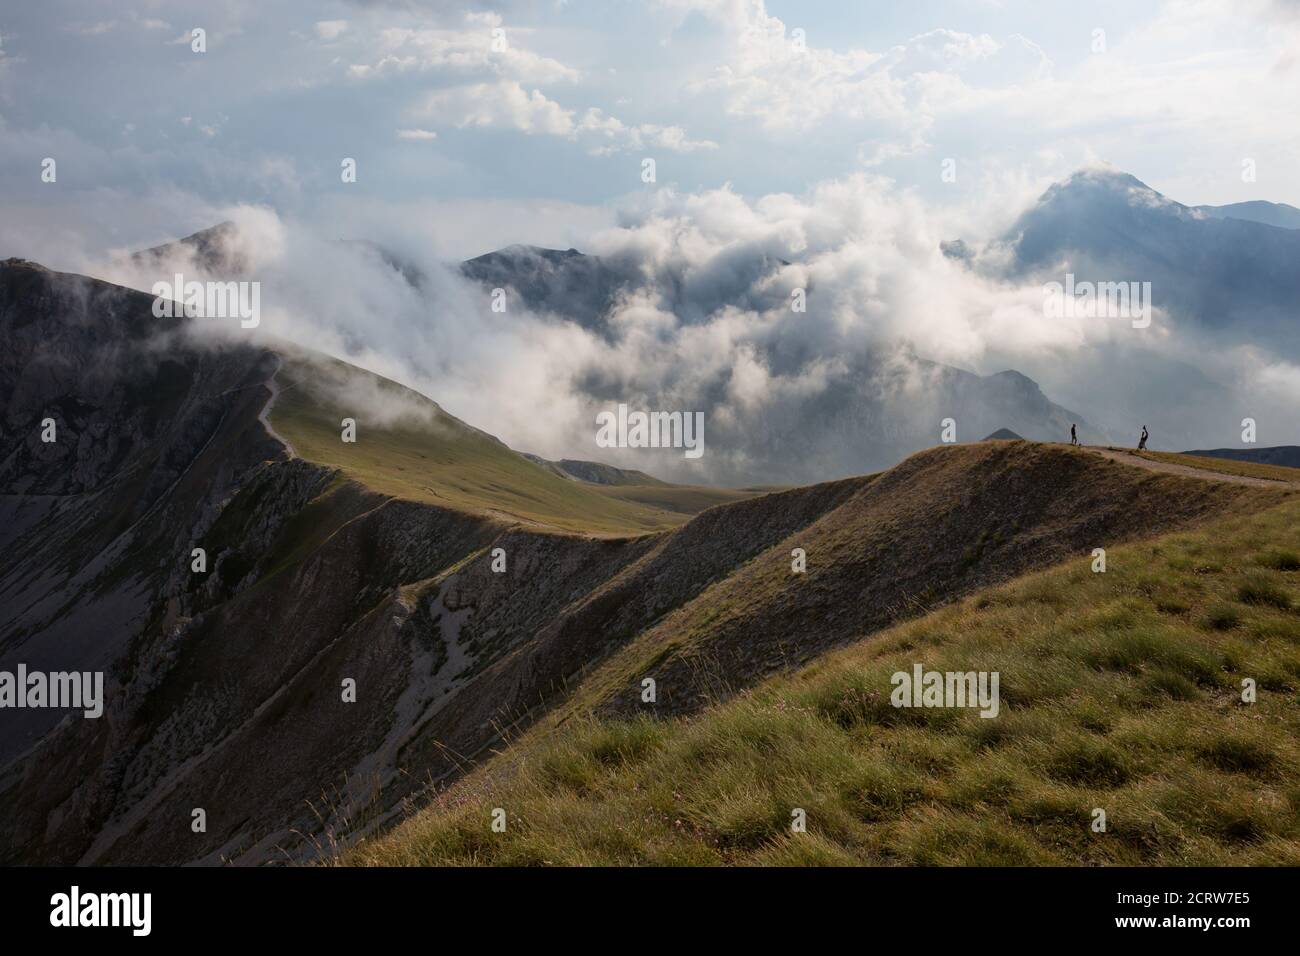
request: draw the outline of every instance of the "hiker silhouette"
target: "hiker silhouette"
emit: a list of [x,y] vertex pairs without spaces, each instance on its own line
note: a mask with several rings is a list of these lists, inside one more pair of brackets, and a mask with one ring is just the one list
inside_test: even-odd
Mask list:
[[1143,425],[1138,447],[1138,451],[1145,450],[1148,438],[1148,432],[1146,426]]
[[1076,429],[1076,425],[1072,423],[1071,428],[1071,445],[1075,445],[1079,444],[1077,438]]

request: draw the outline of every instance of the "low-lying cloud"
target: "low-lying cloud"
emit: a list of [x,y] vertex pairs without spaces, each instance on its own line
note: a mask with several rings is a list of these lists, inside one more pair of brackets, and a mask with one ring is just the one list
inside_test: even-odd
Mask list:
[[[1200,331],[1156,304],[1151,328],[1138,331],[1125,319],[1045,316],[1042,280],[1002,278],[992,244],[975,264],[943,253],[943,240],[1000,235],[1039,184],[1008,183],[1001,205],[937,209],[880,177],[862,174],[820,184],[804,195],[776,194],[748,199],[727,188],[694,193],[665,188],[626,201],[616,226],[593,234],[587,248],[620,283],[606,315],[557,293],[535,312],[510,288],[503,311],[494,311],[492,291],[463,276],[456,263],[439,260],[418,237],[385,245],[335,241],[261,206],[223,210],[238,228],[232,241],[249,277],[263,282],[261,323],[250,335],[293,342],[347,360],[423,392],[452,414],[520,449],[553,458],[593,458],[683,481],[744,484],[825,479],[886,466],[910,450],[938,442],[943,418],[956,419],[959,440],[976,440],[998,427],[1054,431],[1025,437],[1065,439],[1069,432],[1018,379],[979,380],[956,369],[988,374],[1013,367],[1038,380],[1049,398],[1081,415],[1101,436],[1123,442],[1142,424],[1151,425],[1154,447],[1234,444],[1239,418],[1256,416],[1265,445],[1300,440],[1283,411],[1300,393],[1300,368],[1245,343],[1207,353]],[[666,449],[597,448],[596,416],[622,403],[640,409],[706,413],[706,453],[690,462]],[[148,290],[158,271],[120,255],[96,274]],[[166,269],[199,270],[204,264],[180,248]]]

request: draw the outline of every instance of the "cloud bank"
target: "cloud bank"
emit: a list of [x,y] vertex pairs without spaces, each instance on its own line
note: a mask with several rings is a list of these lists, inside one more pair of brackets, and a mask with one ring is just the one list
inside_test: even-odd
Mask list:
[[[1014,367],[1039,381],[1048,397],[1082,415],[1101,435],[1125,442],[1139,424],[1150,424],[1158,447],[1234,444],[1239,417],[1252,413],[1269,445],[1300,439],[1285,409],[1300,396],[1300,369],[1290,360],[1249,346],[1207,349],[1205,333],[1156,305],[1152,327],[1138,333],[1127,319],[1046,314],[1042,276],[1010,278],[993,263],[979,268],[942,252],[944,239],[1002,233],[1020,210],[1003,198],[997,218],[985,206],[937,208],[883,177],[860,173],[820,184],[803,194],[772,194],[750,200],[728,188],[691,192],[667,188],[627,199],[615,226],[594,232],[584,250],[595,256],[617,291],[604,312],[544,272],[533,305],[509,288],[504,311],[494,311],[492,290],[464,277],[457,264],[432,255],[418,236],[383,247],[323,239],[313,228],[260,206],[223,210],[236,224],[239,256],[263,286],[261,336],[286,339],[363,366],[421,391],[453,414],[515,447],[554,458],[593,458],[682,481],[746,484],[821,480],[888,466],[910,450],[938,442],[943,418],[955,418],[960,440],[976,440],[996,427],[1069,429],[1012,379],[975,379]],[[648,410],[705,412],[706,453],[696,462],[666,449],[606,449],[595,446],[596,415],[621,403]],[[91,271],[146,290],[155,277],[120,255]],[[183,255],[167,269],[202,269]]]

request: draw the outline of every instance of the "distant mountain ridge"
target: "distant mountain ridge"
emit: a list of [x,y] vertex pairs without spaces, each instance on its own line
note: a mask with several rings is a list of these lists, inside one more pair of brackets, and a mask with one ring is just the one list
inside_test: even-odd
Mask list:
[[1225,459],[1300,468],[1300,446],[1289,445],[1261,448],[1223,448],[1207,450],[1191,450],[1182,453],[1187,455]]
[[1235,218],[1287,229],[1300,229],[1300,210],[1288,204],[1256,200],[1218,206],[1206,205],[1196,206],[1192,208],[1214,218]]
[[598,462],[572,459],[550,460],[528,453],[521,453],[525,458],[562,476],[573,480],[605,485],[661,485],[665,483],[641,471],[616,468],[610,465]]
[[606,334],[608,330],[606,320],[619,295],[633,286],[637,278],[633,272],[573,249],[561,250],[524,245],[511,245],[462,262],[459,269],[465,276],[487,288],[510,288],[519,295],[525,307],[534,312],[557,315],[575,321],[584,328]]
[[[132,253],[129,259],[143,269],[158,269],[178,258],[188,259],[205,274],[214,278],[235,278],[247,275],[252,265],[240,248],[238,224],[228,220],[176,240]],[[374,256],[398,273],[414,288],[419,288],[427,277],[422,269],[407,258],[381,244],[363,239],[334,239],[337,244]]]
[[1300,358],[1300,327],[1295,320],[1300,291],[1300,230],[1263,223],[1262,218],[1291,223],[1300,211],[1277,203],[1245,203],[1222,207],[1190,207],[1167,198],[1130,174],[1101,169],[1084,170],[1050,187],[1002,238],[1014,253],[1013,271],[1020,275],[1070,269],[1078,281],[1150,281],[1155,304],[1216,331],[1248,327],[1252,336],[1266,337],[1292,357]]
[[[836,356],[844,370],[826,378],[819,391],[794,391],[756,426],[728,428],[726,420],[709,422],[712,471],[704,479],[671,474],[676,480],[734,485],[795,484],[877,470],[936,440],[941,420],[955,418],[960,442],[1006,427],[1030,440],[1064,440],[1075,422],[1085,443],[1126,440],[1147,422],[1168,448],[1203,443],[1212,432],[1206,416],[1234,402],[1233,393],[1177,353],[1115,349],[1096,372],[1110,377],[1102,388],[1070,388],[1074,409],[1057,403],[1021,371],[980,376],[912,353],[893,355],[865,349]],[[1129,174],[1091,168],[1052,186],[996,243],[1010,250],[1010,277],[1024,282],[1072,271],[1078,281],[1151,281],[1153,304],[1180,326],[1199,329],[1228,348],[1242,342],[1300,358],[1300,328],[1295,303],[1300,302],[1300,230],[1281,227],[1296,220],[1294,207],[1263,201],[1197,208],[1171,201]],[[514,244],[459,263],[459,272],[486,292],[500,288],[544,321],[572,322],[616,347],[623,330],[609,321],[624,297],[645,292],[657,308],[672,311],[682,332],[724,305],[761,312],[780,307],[781,283],[770,281],[789,263],[754,251],[739,251],[704,278],[680,270],[647,276],[635,260]],[[800,375],[817,353],[802,351],[797,341],[758,342],[754,356],[774,379]],[[591,402],[624,400],[619,377],[596,369],[568,384]],[[224,224],[179,241],[207,257],[228,229]],[[422,276],[375,244],[358,241],[350,245],[378,255],[418,288]],[[707,406],[729,386],[725,377],[694,385],[699,395],[674,398]],[[944,245],[947,254],[980,269],[980,246],[959,240]],[[618,468],[654,471],[648,458],[617,457]],[[1173,405],[1162,399],[1174,390],[1183,398]],[[923,395],[903,397],[919,381]],[[650,393],[643,400],[653,404],[668,400]],[[574,460],[589,457],[575,447]]]
[[1300,363],[1300,228],[1300,211],[1285,204],[1255,201],[1217,206],[1188,206],[1167,197],[1130,174],[1104,167],[1083,169],[1049,187],[1008,228],[991,237],[954,237],[939,243],[943,256],[987,280],[1021,286],[1055,283],[1133,283],[1150,306],[1151,326],[1134,330],[1123,317],[1095,316],[1101,335],[1072,358],[1069,369],[1049,376],[1042,367],[1026,368],[1117,441],[1135,443],[1142,424],[1148,424],[1162,447],[1211,447],[1231,441],[1241,417],[1225,411],[1244,403],[1281,427],[1278,438],[1291,441],[1300,436],[1284,388],[1259,390],[1246,371],[1258,357]]
[[[1054,404],[1030,378],[1012,369],[986,376],[934,362],[907,349],[901,367],[895,356],[863,352],[841,356],[851,369],[842,379],[829,381],[822,393],[808,396],[765,420],[762,435],[749,430],[715,439],[744,459],[749,472],[727,471],[721,481],[738,487],[758,483],[798,484],[878,470],[938,440],[941,419],[952,416],[958,424],[958,441],[969,441],[1007,423],[1031,440],[1068,439],[1070,422],[1077,422],[1082,436],[1095,442],[1109,437],[1079,413]],[[671,308],[685,297],[689,279],[675,275],[667,286],[652,284],[627,264],[579,252],[515,245],[463,262],[461,272],[487,289],[512,289],[530,310],[576,324],[611,340],[617,333],[608,320],[621,295],[650,288]],[[738,287],[748,290],[750,282],[790,263],[769,257],[753,256],[732,262]],[[734,304],[739,308],[771,308],[785,303],[781,292],[755,302],[747,290]],[[680,320],[686,326],[723,300],[715,289]],[[887,396],[906,393],[912,374],[925,381],[924,396],[891,401]],[[771,355],[772,366],[799,360],[786,355]]]
[[237,277],[245,274],[250,266],[248,259],[238,250],[238,225],[228,220],[176,240],[132,253],[131,260],[142,268],[161,268],[165,263],[173,262],[179,257],[188,259],[211,277]]
[[[958,441],[971,441],[1005,424],[1030,439],[1059,440],[1074,421],[1091,442],[1109,437],[1080,414],[1053,403],[1032,380],[1013,369],[987,376],[935,362],[909,351],[891,354],[858,350],[840,357],[849,367],[817,393],[796,395],[789,406],[773,411],[760,429],[739,426],[729,432],[712,420],[709,424],[713,468],[705,478],[670,476],[691,486],[705,483],[736,487],[800,484],[879,470],[938,440],[941,420],[952,416],[958,423]],[[621,333],[609,320],[623,296],[651,290],[665,308],[679,308],[682,327],[701,322],[722,306],[762,310],[786,306],[784,292],[762,290],[762,280],[791,263],[766,254],[735,254],[725,265],[730,286],[674,273],[651,280],[632,262],[620,258],[588,255],[577,250],[511,245],[460,263],[460,272],[487,293],[500,287],[541,319],[572,322],[613,344]],[[225,223],[138,254],[143,260],[160,262],[182,252],[215,277],[245,263],[230,250],[238,248],[236,226]],[[339,244],[368,256],[376,256],[418,290],[425,279],[420,269],[384,247],[364,240],[346,240]],[[775,372],[789,374],[819,356],[783,349],[764,356]],[[600,377],[572,383],[594,401],[621,400]],[[713,399],[702,393],[693,401],[707,405]],[[704,387],[706,392],[726,386],[721,382]],[[918,387],[925,391],[920,397],[907,394]]]

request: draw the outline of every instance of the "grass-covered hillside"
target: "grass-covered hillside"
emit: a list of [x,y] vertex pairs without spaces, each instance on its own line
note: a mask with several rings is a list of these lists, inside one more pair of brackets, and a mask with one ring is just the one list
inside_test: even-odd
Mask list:
[[[653,482],[645,485],[603,485],[566,478],[510,449],[497,439],[454,418],[424,396],[370,372],[321,356],[288,358],[276,377],[279,392],[269,416],[276,433],[286,439],[301,458],[335,467],[375,491],[403,499],[426,502],[562,531],[619,534],[650,532],[675,527],[705,507],[753,496],[748,492]],[[341,441],[341,420],[352,417],[357,423],[355,444]]]
[[[903,623],[687,717],[596,718],[589,712],[537,727],[389,834],[358,846],[342,861],[356,864],[1300,864],[1300,501],[1293,496],[1253,513],[1238,513],[1183,531],[1108,549],[1106,573],[1095,573],[1086,553]],[[952,709],[896,709],[890,705],[891,675],[920,663],[930,670],[998,671],[1002,707],[996,719]],[[806,811],[807,832],[790,830],[794,810]],[[506,832],[491,829],[495,808],[505,811]],[[1242,702],[1246,680],[1255,682],[1256,703]],[[1092,829],[1097,809],[1106,811],[1106,831]]]
[[[711,585],[694,600],[653,623],[596,669],[576,692],[573,708],[641,714],[640,682],[649,676],[659,681],[659,714],[688,712],[736,688],[753,686],[759,679],[974,592],[1093,549],[1196,524],[1234,510],[1256,511],[1297,492],[1172,475],[1108,460],[1087,450],[1035,443],[997,441],[936,447],[917,453],[874,479],[859,479],[863,486],[842,504]],[[792,574],[795,549],[806,557],[806,571]]]

